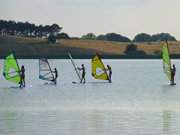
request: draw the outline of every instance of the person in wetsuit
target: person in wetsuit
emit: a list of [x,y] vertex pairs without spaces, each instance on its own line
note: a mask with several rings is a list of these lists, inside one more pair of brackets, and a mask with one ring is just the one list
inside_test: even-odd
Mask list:
[[110,72],[109,73],[108,77],[109,81],[109,83],[112,83],[111,77],[112,75],[112,70],[110,66],[111,65],[107,65],[107,67],[106,71]]
[[173,68],[171,70],[171,85],[175,85],[175,78],[174,80],[176,73],[176,69],[175,64],[173,64]]
[[55,67],[53,73],[55,74],[55,78],[52,80],[54,83],[55,85],[57,83],[58,73],[57,69]]
[[86,83],[85,77],[86,71],[85,73],[85,68],[84,64],[80,65],[83,67],[79,68],[78,69],[78,70],[82,70],[82,76],[80,82],[81,83]]
[[20,88],[25,87],[25,69],[24,65],[21,66],[20,75]]

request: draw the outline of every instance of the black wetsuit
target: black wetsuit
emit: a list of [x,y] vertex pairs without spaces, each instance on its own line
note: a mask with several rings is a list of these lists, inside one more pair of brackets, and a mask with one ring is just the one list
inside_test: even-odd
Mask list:
[[175,84],[174,79],[176,73],[176,69],[177,68],[173,67],[171,73],[171,85],[174,85]]
[[109,83],[113,82],[111,81],[112,71],[111,67],[108,67],[109,75]]
[[56,85],[56,81],[58,77],[58,71],[56,69],[54,70],[55,76],[54,80],[53,80]]
[[55,78],[58,78],[58,72],[59,71],[55,70]]
[[25,87],[25,68],[23,68],[25,67],[21,68],[20,73],[20,87]]
[[85,71],[85,67],[84,66],[81,68],[82,72],[81,82],[80,82],[81,84],[84,79],[84,84],[86,82],[85,77],[86,72]]

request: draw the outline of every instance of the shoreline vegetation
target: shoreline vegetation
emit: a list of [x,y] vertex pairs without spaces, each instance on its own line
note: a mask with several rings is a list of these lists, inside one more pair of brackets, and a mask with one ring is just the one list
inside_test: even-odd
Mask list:
[[[15,36],[10,36],[4,35],[6,36],[0,36],[0,58],[3,59],[7,56],[10,52],[15,51],[17,58],[22,59],[37,59],[43,57],[50,59],[64,59],[69,58],[68,56],[68,52],[71,52],[73,58],[84,59],[88,59],[93,57],[96,52],[100,54],[102,58],[111,59],[119,59],[117,58],[124,59],[157,59],[161,58],[161,47],[162,49],[161,43],[163,42],[124,42],[106,41],[98,40],[76,39],[61,39],[57,40],[55,44],[49,44],[47,39],[27,37]],[[169,47],[171,55],[171,58],[175,58],[176,59],[180,58],[180,42],[176,41],[171,41],[167,43],[169,43]]]
[[162,42],[168,40],[170,50],[171,58],[180,58],[180,42],[177,41],[175,37],[168,33],[159,33],[151,35],[146,33],[140,33],[135,36],[132,40],[127,37],[117,33],[109,33],[97,35],[93,33],[89,33],[80,37],[70,37],[67,33],[61,32],[63,28],[59,25],[55,23],[50,25],[37,25],[33,23],[25,22],[18,22],[10,20],[0,20],[0,59],[5,58],[10,52],[15,51],[17,58],[24,59],[36,59],[44,57],[50,59],[64,59],[68,58],[68,52],[71,52],[73,58],[86,59],[92,58],[96,53],[100,54],[102,58],[111,59],[119,59],[117,58],[126,59],[157,59],[161,58]]

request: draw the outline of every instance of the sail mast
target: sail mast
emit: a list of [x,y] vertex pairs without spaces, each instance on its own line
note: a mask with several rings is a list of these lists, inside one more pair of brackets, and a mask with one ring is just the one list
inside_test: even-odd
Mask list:
[[77,68],[77,67],[72,57],[70,52],[68,52],[69,57],[73,66],[76,73],[78,77],[79,81],[81,81],[81,78],[80,73]]

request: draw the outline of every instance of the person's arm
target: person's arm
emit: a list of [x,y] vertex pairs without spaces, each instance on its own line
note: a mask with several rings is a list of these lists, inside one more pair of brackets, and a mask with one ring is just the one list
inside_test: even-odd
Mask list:
[[105,72],[106,71],[110,70],[108,68],[104,68]]
[[78,67],[77,68],[78,70],[82,70],[82,68]]

